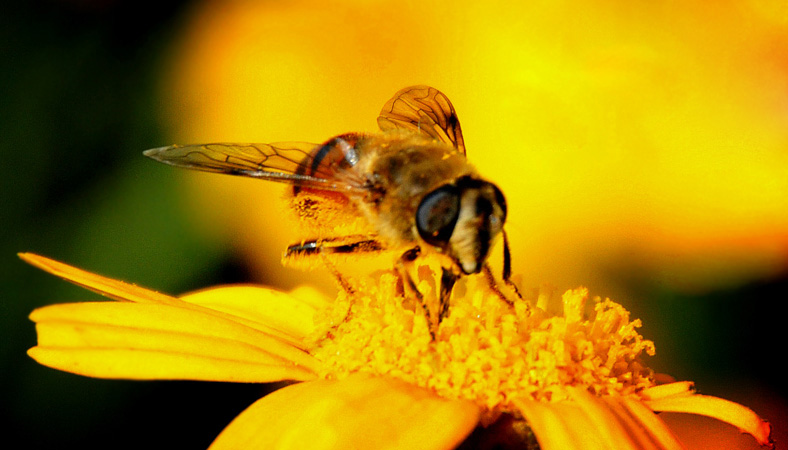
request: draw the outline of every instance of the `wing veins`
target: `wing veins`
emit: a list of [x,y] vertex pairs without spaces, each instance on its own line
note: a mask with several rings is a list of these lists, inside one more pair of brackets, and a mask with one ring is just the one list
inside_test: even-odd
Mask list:
[[[213,143],[207,144],[163,147],[144,151],[145,155],[161,162],[178,167],[182,167],[217,173],[224,173],[287,183],[304,187],[348,193],[363,193],[368,191],[362,179],[351,177],[344,173],[341,179],[329,171],[317,172],[316,176],[299,173],[302,167],[311,165],[313,158],[309,151],[317,146],[316,144],[298,143],[254,144],[246,143]],[[291,154],[296,154],[300,159],[293,158]]]
[[456,113],[449,99],[441,92],[434,88],[427,86],[411,86],[397,92],[384,106],[378,118],[378,124],[382,130],[401,129],[411,130],[452,145],[461,153],[465,155],[465,148],[460,125]]

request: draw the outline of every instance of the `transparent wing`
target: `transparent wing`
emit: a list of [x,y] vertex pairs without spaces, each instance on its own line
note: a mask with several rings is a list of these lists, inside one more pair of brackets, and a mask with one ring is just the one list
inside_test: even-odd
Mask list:
[[271,144],[251,143],[218,143],[191,145],[176,145],[151,149],[143,152],[144,155],[163,163],[178,167],[210,172],[230,174],[281,182],[302,187],[344,192],[366,191],[362,180],[353,174],[329,169],[322,170],[320,165],[312,164],[314,157],[312,152],[321,145],[301,142],[288,142]]
[[465,154],[464,142],[458,118],[453,106],[445,94],[432,87],[421,85],[404,88],[397,92],[383,107],[377,120],[380,129],[384,131],[395,129],[406,129],[421,133],[454,146],[460,153]]

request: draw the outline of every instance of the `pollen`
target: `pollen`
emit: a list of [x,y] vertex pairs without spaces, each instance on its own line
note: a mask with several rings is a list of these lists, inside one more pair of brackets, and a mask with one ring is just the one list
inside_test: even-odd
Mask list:
[[[570,389],[582,387],[598,395],[632,395],[656,384],[654,374],[642,361],[643,356],[655,354],[654,343],[639,335],[640,320],[630,320],[629,311],[609,299],[589,298],[588,290],[581,287],[556,296],[548,289],[540,289],[529,298],[515,301],[513,305],[504,302],[483,277],[466,277],[458,282],[452,295],[449,315],[440,322],[432,336],[424,309],[419,305],[409,307],[397,290],[397,277],[389,272],[358,281],[362,285],[352,293],[342,292],[326,313],[316,315],[321,321],[310,341],[310,353],[322,361],[323,371],[320,375],[327,379],[341,379],[357,371],[396,378],[428,389],[445,398],[471,400],[493,415],[516,412],[515,403],[527,400],[554,402],[571,398]],[[419,270],[418,286],[426,304],[434,302],[437,283],[434,269],[423,265]]]

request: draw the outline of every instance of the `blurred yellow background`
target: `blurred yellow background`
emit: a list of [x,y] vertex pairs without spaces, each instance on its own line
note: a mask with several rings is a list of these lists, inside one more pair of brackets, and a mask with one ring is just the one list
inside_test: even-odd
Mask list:
[[[788,3],[754,0],[641,2],[590,0],[574,2],[257,1],[189,1],[162,11],[153,5],[134,7],[121,2],[52,2],[43,17],[28,11],[14,15],[18,58],[26,64],[16,85],[45,98],[25,124],[42,123],[36,139],[21,134],[2,152],[26,172],[6,176],[14,201],[16,236],[6,252],[35,251],[105,274],[175,293],[221,282],[254,282],[289,288],[308,282],[330,292],[334,286],[326,274],[285,269],[278,264],[284,247],[300,238],[283,202],[284,187],[272,183],[171,169],[142,159],[141,150],[174,143],[320,141],[348,131],[375,131],[378,110],[400,87],[427,83],[445,92],[458,111],[470,160],[507,195],[514,270],[524,290],[550,283],[560,289],[586,285],[594,295],[611,296],[644,320],[643,334],[657,342],[655,369],[698,382],[701,390],[749,405],[785,433],[785,388],[773,365],[785,351],[776,309],[788,299]],[[49,282],[32,290],[21,282],[40,284],[43,276],[10,261],[14,298],[30,299],[8,313],[21,345],[7,347],[16,370],[8,378],[16,380],[46,371],[19,355],[31,342],[32,327],[23,314],[35,305],[88,297]],[[28,103],[19,88],[4,114],[18,122]],[[68,374],[47,373],[52,396],[66,383],[81,383]],[[88,380],[84,385],[116,392],[120,384]],[[133,17],[140,27],[111,28],[125,17]],[[56,30],[40,38],[20,38],[35,29]],[[34,424],[29,404],[16,420]],[[117,109],[136,119],[126,122],[113,115]],[[81,396],[74,394],[64,404],[73,407]],[[95,430],[74,431],[74,441]],[[73,427],[85,427],[84,420],[73,419]],[[59,189],[80,181],[81,188]]]
[[[515,267],[527,287],[549,281],[565,287],[588,283],[602,294],[617,288],[610,272],[620,265],[639,268],[654,281],[678,290],[702,291],[784,271],[788,252],[788,84],[788,52],[783,11],[743,2],[718,3],[714,8],[682,3],[636,6],[619,2],[509,4],[468,2],[427,9],[422,2],[318,2],[260,3],[239,1],[208,3],[198,9],[175,48],[163,89],[172,141],[183,143],[222,141],[272,142],[292,139],[318,143],[346,131],[374,131],[378,109],[398,88],[423,82],[442,89],[454,102],[464,129],[469,157],[485,175],[500,184],[508,198]],[[277,264],[283,242],[298,238],[282,219],[280,187],[195,174],[189,176],[191,205],[210,233],[229,236],[269,282],[300,283],[302,274],[281,271]]]

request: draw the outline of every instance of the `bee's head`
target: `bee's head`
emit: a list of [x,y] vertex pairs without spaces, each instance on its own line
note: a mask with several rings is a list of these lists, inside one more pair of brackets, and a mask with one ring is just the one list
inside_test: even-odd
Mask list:
[[492,183],[468,176],[464,176],[451,183],[443,185],[425,195],[418,207],[416,214],[416,227],[421,237],[425,242],[453,259],[465,274],[479,273],[487,256],[492,242],[502,230],[506,215],[506,205],[504,197],[499,188]]

